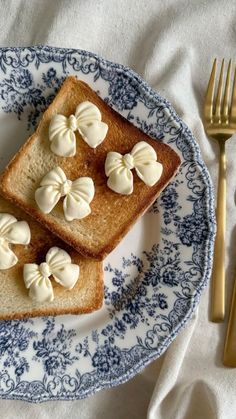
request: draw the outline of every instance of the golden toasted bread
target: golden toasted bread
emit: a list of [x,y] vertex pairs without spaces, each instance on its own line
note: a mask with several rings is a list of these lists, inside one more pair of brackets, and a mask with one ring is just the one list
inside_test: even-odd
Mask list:
[[[29,245],[9,245],[18,258],[18,263],[10,269],[4,270],[0,270],[0,320],[13,319],[18,319],[28,317],[68,314],[75,314],[88,313],[98,309],[102,306],[103,300],[103,274],[102,263],[91,259],[86,259],[55,236],[49,231],[42,228],[42,226],[18,208],[14,207],[11,203],[0,197],[0,213],[8,213],[13,215],[19,220],[24,220],[28,222],[31,232],[31,241]],[[80,266],[80,275],[76,284],[73,289],[69,291],[64,288],[53,280],[54,299],[52,302],[40,304],[32,301],[28,295],[28,291],[25,287],[23,277],[23,265],[26,263],[39,263],[44,262],[46,253],[52,246],[56,246],[65,250],[70,254],[72,261]]]
[[[1,176],[0,190],[4,197],[16,204],[83,255],[94,259],[101,260],[114,249],[131,227],[155,200],[171,180],[175,174],[180,164],[180,158],[169,146],[150,138],[112,109],[86,84],[72,76],[66,79],[55,99],[45,112],[36,131],[20,149],[10,163]],[[67,179],[74,180],[82,176],[88,176],[93,179],[95,186],[95,196],[91,204],[91,214],[83,219],[69,222],[65,220],[61,204],[57,204],[50,214],[43,214],[36,204],[34,196],[42,178],[56,166],[60,166],[66,174]],[[51,117],[57,113],[67,116],[75,112],[77,105],[84,101],[90,101],[98,107],[102,115],[102,121],[108,124],[109,129],[105,140],[95,149],[90,148],[77,131],[77,154],[73,157],[59,157],[52,153],[48,134]],[[150,144],[156,151],[159,162],[163,164],[163,172],[159,181],[152,187],[148,186],[134,174],[134,190],[131,195],[123,196],[108,189],[104,166],[108,151],[116,151],[123,154],[129,153],[135,144],[143,140]]]

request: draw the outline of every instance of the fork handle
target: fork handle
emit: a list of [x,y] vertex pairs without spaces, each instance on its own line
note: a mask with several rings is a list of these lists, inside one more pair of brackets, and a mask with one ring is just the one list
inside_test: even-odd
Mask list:
[[232,367],[236,367],[236,329],[235,324],[236,326],[236,277],[235,275],[233,294],[231,303],[230,312],[227,330],[225,344],[224,350],[223,363],[225,366]]
[[222,138],[219,143],[219,171],[218,184],[217,205],[216,210],[217,232],[215,241],[213,265],[212,278],[211,312],[211,320],[214,322],[220,322],[224,320],[225,314],[225,237],[226,215],[226,165],[225,146],[225,142]]

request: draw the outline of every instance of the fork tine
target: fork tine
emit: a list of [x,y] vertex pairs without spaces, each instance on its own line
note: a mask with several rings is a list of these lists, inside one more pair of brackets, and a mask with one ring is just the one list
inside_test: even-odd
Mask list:
[[221,108],[222,90],[223,83],[224,65],[224,60],[223,58],[221,68],[219,81],[217,93],[216,99],[215,114],[216,120],[220,121],[221,117]]
[[227,121],[228,123],[229,107],[229,100],[230,84],[231,66],[232,60],[230,59],[228,66],[227,75],[226,80],[224,97],[223,104],[223,116],[226,122]]
[[234,79],[232,91],[232,97],[231,104],[230,117],[232,120],[236,120],[236,71],[235,69],[234,75]]
[[205,100],[204,109],[204,115],[206,120],[212,120],[213,112],[214,89],[215,86],[216,70],[217,61],[215,57],[213,64],[211,73],[210,78],[208,84]]

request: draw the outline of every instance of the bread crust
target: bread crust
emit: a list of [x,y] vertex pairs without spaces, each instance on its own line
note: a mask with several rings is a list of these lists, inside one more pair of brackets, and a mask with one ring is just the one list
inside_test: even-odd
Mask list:
[[[102,307],[104,290],[103,279],[103,268],[102,263],[94,260],[85,258],[79,254],[72,248],[55,236],[26,214],[19,207],[14,207],[7,201],[0,196],[0,211],[14,215],[19,220],[24,220],[28,222],[31,233],[31,240],[29,245],[11,245],[12,249],[18,258],[18,263],[13,267],[7,270],[0,270],[0,284],[1,288],[0,301],[0,320],[6,320],[21,319],[26,317],[49,316],[69,314],[82,314],[92,312]],[[23,279],[23,267],[25,263],[41,263],[44,259],[47,252],[53,246],[59,247],[65,250],[70,254],[72,261],[80,266],[80,276],[76,284],[72,290],[68,291],[58,284],[53,279],[54,300],[52,303],[36,304],[28,297],[28,291],[25,287]]]
[[[83,255],[98,260],[103,260],[117,245],[138,219],[152,204],[175,175],[180,164],[180,157],[171,147],[158,141],[152,139],[130,123],[106,104],[86,83],[77,80],[75,76],[70,76],[65,81],[56,97],[44,114],[36,131],[19,150],[2,174],[0,180],[0,193],[14,204],[19,206],[26,212],[51,231]],[[35,160],[32,150],[36,142],[46,159],[50,155],[50,160],[45,171],[44,175],[54,167],[59,165],[65,172],[68,179],[73,180],[81,176],[91,176],[95,184],[95,197],[91,204],[92,213],[84,219],[71,222],[72,228],[64,223],[57,208],[47,215],[40,212],[31,195],[30,200],[11,185],[17,182],[18,173],[30,154]],[[76,105],[85,100],[89,100],[99,107],[102,114],[102,120],[109,125],[107,137],[97,149],[91,149],[77,134],[77,153],[75,157],[67,158],[55,156],[49,149],[48,128],[52,115],[56,113],[62,113],[68,116],[75,111]],[[123,154],[130,152],[133,146],[141,140],[148,142],[156,151],[159,160],[163,165],[163,173],[160,180],[152,187],[147,186],[134,174],[134,192],[128,196],[119,195],[109,189],[106,185],[107,179],[104,172],[104,165],[107,152],[112,151],[117,151]],[[38,185],[39,179],[37,179],[35,190]]]

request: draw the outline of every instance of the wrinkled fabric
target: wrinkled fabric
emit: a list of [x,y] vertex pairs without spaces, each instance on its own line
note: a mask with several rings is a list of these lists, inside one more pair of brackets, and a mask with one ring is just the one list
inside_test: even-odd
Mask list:
[[[176,110],[193,132],[200,146],[202,154],[210,172],[215,186],[217,181],[217,146],[214,142],[207,140],[201,119],[202,104],[212,62],[214,57],[235,58],[236,32],[236,4],[231,0],[225,1],[221,0],[118,0],[59,0],[55,1],[41,0],[1,0],[1,21],[0,46],[17,46],[39,44],[85,49],[94,52],[107,59],[130,66],[144,78],[151,86],[172,103]],[[38,405],[17,401],[0,401],[1,416],[10,419],[50,418],[111,419],[142,418],[155,419],[236,419],[236,370],[224,368],[221,363],[226,324],[208,323],[209,289],[205,289],[199,307],[195,315],[161,358],[150,365],[133,379],[125,384],[112,389],[101,391],[88,399],[71,402],[49,402]],[[228,169],[227,227],[226,244],[227,301],[229,302],[236,262],[236,212],[235,208],[236,170],[235,160],[236,152],[236,138],[227,143]]]

